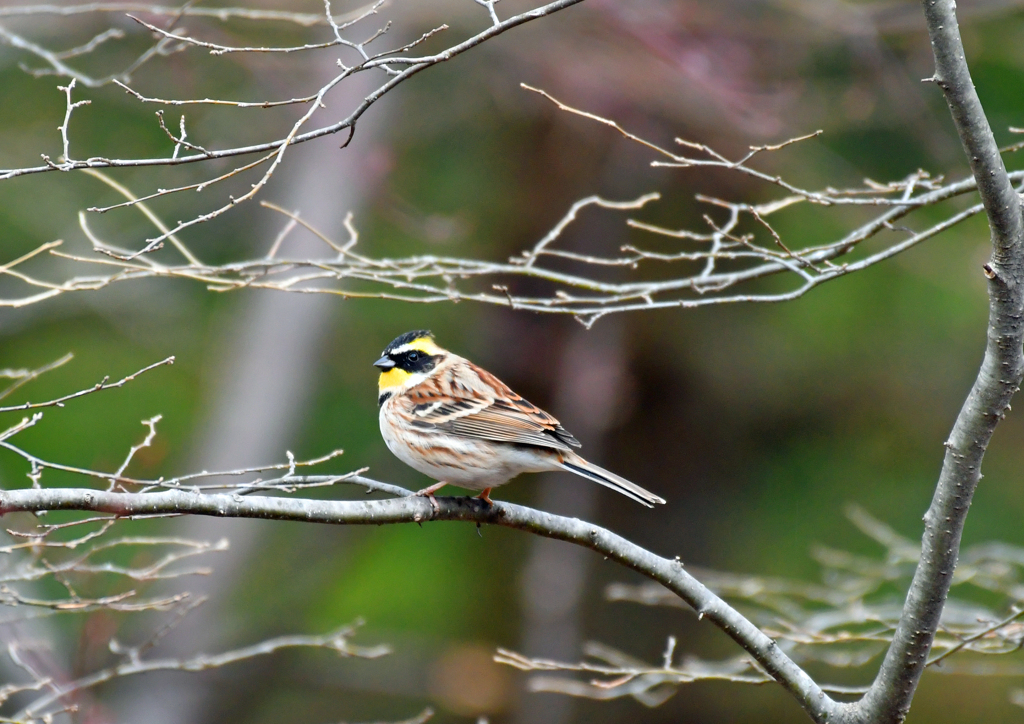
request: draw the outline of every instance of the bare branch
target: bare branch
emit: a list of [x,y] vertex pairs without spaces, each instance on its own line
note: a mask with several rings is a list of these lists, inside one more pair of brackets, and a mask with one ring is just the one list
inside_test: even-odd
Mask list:
[[[4,399],[22,386],[36,379],[43,374],[57,368],[62,366],[73,359],[73,354],[69,353],[55,361],[34,370],[19,369],[21,370],[7,369],[0,370],[0,377],[17,380],[14,383],[0,393],[0,400]],[[0,408],[0,412],[5,411],[11,408]]]
[[[793,207],[805,198],[792,196],[757,206],[702,197],[698,199],[728,212],[724,223],[705,216],[709,231],[672,230],[630,219],[628,225],[646,232],[692,244],[696,248],[665,252],[625,244],[617,256],[601,257],[558,249],[555,245],[582,209],[595,205],[611,209],[640,208],[657,198],[651,194],[626,202],[610,202],[593,197],[577,202],[557,225],[531,249],[505,263],[429,255],[381,260],[355,252],[356,235],[343,244],[332,240],[292,212],[264,203],[319,237],[336,255],[322,260],[283,257],[276,246],[272,256],[214,266],[195,263],[180,265],[157,264],[95,238],[82,222],[96,249],[108,257],[104,260],[50,250],[65,259],[112,268],[110,273],[78,277],[54,284],[20,272],[15,261],[0,270],[44,291],[0,302],[7,306],[21,306],[71,291],[100,288],[117,281],[153,277],[192,279],[219,291],[253,287],[305,293],[327,293],[345,297],[384,298],[423,303],[469,300],[538,312],[572,314],[588,324],[607,314],[668,307],[681,308],[752,301],[775,302],[799,297],[822,283],[853,273],[895,256],[984,211],[980,203],[910,233],[895,228],[894,222],[921,208],[950,201],[977,188],[971,179],[936,186],[916,172],[903,182],[886,185],[884,194],[901,193],[896,204],[838,239],[801,248],[790,248],[773,229],[767,217]],[[682,267],[677,277],[615,281],[591,276],[588,267],[620,267],[632,272],[652,263],[686,263],[700,264],[693,271]],[[787,273],[795,274],[798,282],[788,291],[754,294],[724,292],[755,279]],[[552,285],[549,296],[518,296],[505,280],[526,277]],[[860,250],[868,240],[882,238],[887,245],[841,264],[835,262]],[[744,217],[757,224],[754,232],[741,232]],[[577,265],[571,272],[549,260],[565,260]],[[1024,171],[1010,174],[1017,183],[1024,182]],[[490,279],[492,292],[478,285]],[[157,222],[164,235],[170,233],[166,225]]]
[[[74,70],[62,61],[67,53],[54,53],[23,37],[5,28],[0,25],[0,41],[15,48],[24,50],[46,61],[52,69],[53,74],[71,78],[80,82],[89,88],[103,86],[103,81],[86,75]],[[4,172],[0,172],[0,179],[4,178]]]
[[[275,142],[238,149],[218,150],[186,141],[183,116],[179,134],[158,121],[174,147],[169,159],[144,159],[146,164],[194,162],[263,151],[258,160],[237,166],[215,178],[138,196],[106,176],[100,177],[128,200],[92,212],[137,205],[160,232],[142,242],[102,242],[81,216],[81,229],[103,261],[86,255],[48,251],[73,262],[98,264],[100,271],[54,282],[24,271],[27,256],[0,267],[0,273],[21,281],[29,291],[0,301],[0,306],[21,307],[73,291],[99,289],[117,281],[160,276],[195,280],[218,292],[251,287],[306,293],[327,293],[345,297],[396,299],[423,303],[468,300],[537,312],[571,314],[588,326],[606,314],[658,308],[691,308],[710,304],[783,301],[798,298],[818,285],[884,261],[983,211],[983,204],[950,212],[945,221],[927,217],[921,230],[893,224],[922,208],[940,204],[978,189],[973,179],[947,183],[922,171],[886,185],[867,180],[862,188],[812,190],[752,167],[751,162],[817,136],[817,132],[769,145],[756,146],[733,160],[706,144],[676,139],[685,152],[663,148],[623,129],[617,122],[571,107],[545,92],[528,86],[563,110],[606,125],[659,155],[655,165],[676,168],[719,168],[772,185],[787,195],[758,206],[698,196],[698,200],[716,207],[705,218],[706,230],[668,229],[630,218],[630,227],[682,243],[676,248],[631,243],[607,258],[556,247],[558,239],[582,207],[597,203],[587,198],[576,205],[534,248],[506,262],[415,255],[405,259],[378,259],[354,252],[355,242],[337,243],[313,229],[339,256],[333,260],[283,258],[276,243],[269,258],[234,261],[212,266],[201,263],[179,233],[228,212],[240,203],[256,196],[282,163],[288,146],[347,128],[351,133],[358,116],[384,93],[414,72],[444,61],[509,28],[572,4],[560,1],[503,21],[442,53],[418,58],[398,56],[427,37],[371,57],[362,42],[345,40],[341,32],[374,14],[380,5],[367,6],[344,23],[335,22],[328,3],[319,23],[331,26],[335,41],[359,51],[362,62],[344,70],[314,94],[279,102],[242,102],[207,99],[188,101],[149,98],[123,83],[119,84],[141,102],[234,104],[248,107],[300,102],[309,106],[285,137]],[[823,206],[881,207],[881,212],[843,237],[795,249],[777,233],[770,216],[798,206],[802,202]],[[143,202],[189,189],[200,190],[260,166],[263,172],[245,193],[189,220],[167,225]],[[390,72],[388,81],[364,99],[346,120],[314,132],[305,129],[327,94],[352,74],[377,68]],[[779,273],[790,276],[793,282],[777,293],[745,293],[736,286]],[[265,50],[211,45],[149,23],[145,27],[167,40],[201,45],[208,50]],[[170,265],[155,262],[147,257],[169,239],[186,259],[186,264]],[[547,286],[548,292],[520,295],[513,281],[526,276]],[[638,208],[654,198],[647,195],[635,201],[598,203],[610,209]],[[88,159],[81,168],[96,174],[95,166],[120,164],[109,159]],[[680,269],[666,277],[663,271],[642,272],[653,264],[674,264]],[[609,267],[635,273],[625,278],[595,272]],[[48,169],[74,170],[65,160],[60,164],[48,160]],[[1013,183],[1024,184],[1024,172],[1010,175]],[[869,250],[866,242],[878,239],[883,247]],[[495,4],[482,3],[493,14]]]
[[[97,392],[121,387],[134,380],[141,375],[156,368],[174,363],[176,359],[172,356],[147,366],[115,382],[109,382],[107,377],[91,387],[43,402],[36,403],[28,402],[12,406],[0,407],[0,413],[6,412],[38,409],[48,407],[62,407],[67,402]],[[66,355],[55,362],[27,374],[24,381],[28,381],[37,377],[70,361],[72,355]],[[14,388],[13,386],[0,395],[0,399],[7,396]],[[18,386],[24,383],[19,381]]]
[[[264,173],[240,195],[230,195],[211,209],[160,229],[160,234],[122,245],[94,243],[94,251],[123,260],[133,260],[161,248],[167,238],[185,254],[179,233],[218,217],[259,194],[282,163],[288,147],[346,131],[348,136],[342,147],[352,139],[357,121],[377,100],[420,71],[446,61],[524,23],[558,12],[581,0],[557,0],[499,22],[492,21],[490,27],[435,54],[412,58],[411,51],[449,26],[443,23],[398,46],[373,53],[367,48],[386,34],[392,23],[386,22],[360,41],[347,38],[356,25],[374,17],[385,3],[380,0],[338,17],[326,1],[324,13],[317,16],[279,11],[250,11],[234,8],[196,9],[189,2],[177,8],[137,3],[96,3],[65,8],[46,6],[1,9],[0,17],[117,13],[132,9],[162,18],[156,23],[129,15],[156,41],[123,69],[104,77],[94,77],[69,66],[67,59],[94,52],[106,43],[126,37],[120,28],[109,28],[85,44],[69,50],[53,51],[0,26],[0,40],[44,61],[45,68],[28,71],[36,75],[55,75],[71,78],[67,86],[61,86],[67,95],[65,121],[60,125],[63,154],[57,161],[42,153],[43,166],[0,169],[0,181],[32,173],[130,167],[173,166],[259,154],[259,160],[239,164],[214,178],[128,197],[128,202],[101,210],[125,206],[191,189],[199,190],[261,166]],[[173,145],[169,155],[153,158],[72,157],[68,132],[72,111],[92,101],[70,99],[76,84],[93,89],[110,83],[117,84],[139,102],[173,105],[213,105],[240,108],[264,108],[300,104],[309,106],[283,136],[253,145],[219,148],[186,140],[183,116],[179,135],[170,131],[160,116],[157,121]],[[244,52],[279,53],[330,51],[339,46],[357,53],[357,62],[350,66],[338,59],[342,72],[315,92],[287,100],[234,101],[223,99],[166,99],[149,97],[129,85],[132,73],[151,59],[189,49],[201,48],[216,55]],[[233,47],[197,39],[177,25],[185,17],[236,20],[241,19],[330,26],[334,39],[286,47],[256,46]],[[387,79],[368,95],[364,94],[345,118],[322,127],[310,129],[328,94],[354,74],[377,69]],[[0,305],[18,307],[49,299],[70,289],[66,285],[55,284],[11,270],[0,270],[34,288],[29,296],[16,300],[0,300]],[[102,288],[106,282],[81,280],[81,287]],[[96,241],[83,218],[81,225],[88,238]],[[496,19],[493,2],[487,6],[492,19]],[[195,255],[188,251],[190,264],[197,265]]]
[[[612,210],[640,209],[658,197],[650,194],[631,201],[609,201],[593,197],[578,201],[535,247],[505,262],[430,256],[380,260],[354,251],[357,236],[339,244],[303,221],[298,214],[264,203],[320,238],[336,255],[334,259],[286,258],[276,243],[270,256],[212,266],[201,264],[175,232],[221,213],[254,194],[280,164],[283,147],[253,163],[235,169],[211,181],[160,191],[141,200],[119,185],[115,186],[132,204],[188,188],[199,188],[269,161],[270,165],[250,192],[214,212],[170,228],[144,206],[142,210],[161,232],[137,252],[97,239],[82,218],[82,228],[104,260],[54,251],[50,253],[72,261],[96,263],[113,271],[52,283],[24,273],[18,268],[27,258],[8,263],[0,272],[17,278],[33,289],[31,295],[0,301],[2,306],[23,306],[71,291],[100,288],[116,281],[160,276],[191,279],[219,292],[252,287],[304,293],[328,293],[344,297],[393,299],[423,303],[470,300],[536,312],[571,314],[588,326],[606,314],[668,307],[685,308],[737,302],[776,302],[797,298],[819,285],[884,261],[984,211],[983,203],[950,212],[942,221],[928,215],[921,230],[894,224],[920,209],[941,204],[978,190],[973,178],[948,183],[919,170],[902,180],[883,184],[868,179],[861,188],[809,190],[749,167],[747,162],[761,154],[779,151],[818,134],[753,148],[738,160],[730,160],[706,144],[682,143],[701,152],[706,158],[686,158],[622,130],[616,123],[554,101],[559,107],[612,126],[678,166],[708,166],[748,175],[786,190],[786,197],[756,205],[700,196],[696,199],[726,213],[724,220],[705,215],[707,230],[669,229],[631,218],[628,226],[683,244],[677,251],[626,244],[618,254],[605,257],[558,248],[557,243],[583,208],[596,205]],[[795,208],[803,201],[823,206],[883,207],[879,213],[840,238],[792,249],[777,233],[769,217]],[[761,278],[790,273],[795,283],[778,292],[750,294],[732,288]],[[156,264],[144,256],[167,237],[190,262],[183,265]],[[508,281],[524,276],[548,285],[549,293],[520,296]],[[600,267],[617,267],[632,273],[632,278],[615,280],[593,272]],[[652,272],[650,281],[641,272],[653,263],[677,265],[679,273]],[[1024,172],[1015,172],[1008,177],[1024,190]],[[867,249],[867,241],[880,240],[883,248]]]
[[[96,2],[74,5],[37,5],[0,7],[0,17],[17,17],[50,15],[67,17],[86,14],[105,13],[123,14],[132,12],[173,18],[190,17],[202,17],[211,18],[224,22],[234,19],[257,21],[285,22],[309,27],[328,23],[322,13],[308,13],[252,8],[228,7],[207,7],[191,4],[169,6],[143,3],[123,2]],[[341,15],[332,16],[335,23],[348,23],[353,18],[362,15],[368,6],[362,6]]]
[[218,105],[239,108],[266,108],[309,103],[315,100],[316,94],[301,98],[297,98],[280,101],[258,101],[248,102],[206,98],[202,99],[167,99],[147,97],[117,79],[112,79],[112,83],[122,88],[141,102],[173,106],[196,105]]
[[257,644],[214,655],[198,655],[185,659],[140,659],[130,653],[125,662],[96,672],[64,685],[51,685],[52,692],[40,697],[14,716],[14,721],[38,719],[52,713],[51,708],[74,694],[114,679],[157,671],[175,671],[196,672],[221,667],[249,659],[268,655],[287,648],[323,648],[332,650],[345,657],[376,658],[391,653],[388,646],[361,647],[348,643],[355,630],[355,626],[346,626],[332,633],[320,636],[284,636],[267,640]]
[[748,651],[771,677],[783,684],[818,721],[827,718],[837,707],[798,665],[782,652],[777,645],[749,621],[687,573],[678,561],[662,558],[609,531],[583,521],[558,516],[499,501],[492,506],[474,498],[437,497],[437,510],[426,498],[416,497],[361,502],[192,493],[174,490],[141,494],[116,493],[84,489],[63,488],[31,490],[0,491],[0,515],[18,511],[45,510],[87,510],[125,516],[184,514],[275,519],[338,524],[378,524],[457,520],[515,528],[589,548],[664,584]]
[[[55,170],[69,171],[90,168],[170,166],[272,151],[279,152],[283,147],[306,142],[352,128],[367,109],[392,89],[421,71],[449,60],[504,32],[523,24],[549,15],[576,4],[582,0],[555,0],[555,1],[512,17],[436,54],[413,58],[395,58],[386,53],[366,60],[359,65],[347,70],[344,75],[385,66],[391,63],[401,63],[407,67],[363,99],[347,117],[340,121],[315,130],[297,133],[293,126],[293,134],[281,139],[253,145],[181,156],[146,159],[122,159],[94,158],[61,164],[0,170],[0,181],[28,174],[43,173]],[[26,44],[19,38],[17,44],[7,31],[0,29],[0,37],[19,48]],[[338,76],[312,97],[321,97],[343,79]],[[88,85],[81,75],[62,65],[64,75],[78,79]],[[412,46],[402,46],[397,52]]]
[[953,0],[930,0],[923,4],[936,66],[934,80],[946,97],[981,197],[990,226],[993,252],[990,262],[984,266],[990,297],[988,340],[981,369],[946,442],[946,453],[934,497],[925,517],[921,556],[894,639],[870,692],[850,710],[849,721],[901,721],[906,716],[929,653],[952,582],[968,508],[981,477],[981,463],[994,430],[1010,408],[1010,401],[1024,378],[1024,230],[1020,197],[1007,173],[966,64]]

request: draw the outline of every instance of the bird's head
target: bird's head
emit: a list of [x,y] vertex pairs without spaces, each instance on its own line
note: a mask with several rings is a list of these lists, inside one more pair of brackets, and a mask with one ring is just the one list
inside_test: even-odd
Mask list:
[[430,371],[447,355],[447,351],[439,347],[434,341],[432,333],[427,330],[414,330],[401,335],[391,342],[384,350],[381,357],[373,365],[381,370],[378,382],[381,403],[396,391],[410,387],[421,382]]

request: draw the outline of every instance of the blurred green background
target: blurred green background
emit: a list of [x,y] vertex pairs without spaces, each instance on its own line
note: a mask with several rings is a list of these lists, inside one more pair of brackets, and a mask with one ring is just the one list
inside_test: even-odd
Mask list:
[[[597,335],[599,353],[619,359],[611,418],[584,446],[601,463],[669,499],[653,511],[567,476],[523,479],[497,492],[499,499],[537,505],[546,485],[569,491],[563,512],[586,516],[656,551],[695,566],[815,580],[819,569],[808,552],[818,543],[876,556],[881,551],[844,519],[843,505],[853,501],[915,540],[942,461],[942,443],[978,369],[985,338],[987,229],[977,218],[892,260],[783,304],[650,312],[602,320],[588,333],[574,320],[478,306],[319,298],[307,308],[276,292],[213,293],[189,281],[130,282],[0,312],[0,367],[36,367],[73,351],[75,360],[24,389],[16,401],[40,399],[127,374],[171,354],[177,361],[124,387],[46,412],[43,422],[18,436],[20,446],[50,461],[113,470],[145,432],[139,421],[162,413],[158,439],[130,468],[138,476],[172,475],[206,467],[224,419],[279,417],[271,439],[222,465],[238,467],[346,450],[331,471],[370,467],[370,475],[414,489],[427,482],[387,453],[377,430],[374,358],[392,338],[411,328],[431,328],[440,343],[478,362],[576,430],[590,427],[559,394],[565,382],[599,361],[580,335]],[[692,199],[698,193],[754,202],[777,198],[777,191],[727,174],[649,168],[652,154],[606,128],[563,113],[518,85],[525,81],[665,145],[678,135],[730,154],[822,128],[822,137],[773,155],[763,166],[808,189],[901,179],[919,168],[960,177],[967,169],[938,89],[918,81],[932,73],[929,49],[916,3],[655,2],[634,4],[590,1],[504,35],[399,87],[365,116],[349,150],[334,137],[297,149],[262,197],[335,224],[352,208],[365,254],[431,253],[502,260],[537,242],[577,198],[596,193],[621,200],[657,189],[664,199],[635,216],[664,226],[698,228],[707,209]],[[301,652],[199,675],[167,677],[173,691],[202,691],[190,721],[285,722],[396,720],[434,705],[439,721],[794,722],[805,717],[780,688],[717,683],[688,685],[657,710],[628,699],[602,703],[525,693],[526,676],[489,662],[496,646],[522,650],[531,619],[524,613],[528,562],[540,554],[523,533],[451,524],[353,529],[261,522],[242,529],[199,649],[218,649],[284,633],[322,632],[362,616],[361,643],[391,642],[392,656],[369,662]],[[655,663],[671,633],[682,651],[728,657],[736,652],[728,638],[686,612],[603,601],[606,584],[640,578],[588,554],[573,609],[577,640],[598,640]],[[195,50],[152,61],[133,75],[134,86],[153,96],[263,99],[308,94],[334,59],[214,58]],[[55,238],[82,249],[78,210],[120,200],[100,182],[79,174],[49,173],[0,182],[1,263]],[[963,2],[964,37],[976,83],[1000,143],[1013,142],[1007,127],[1024,125],[1024,13],[1016,3]],[[40,151],[58,156],[63,80],[23,72],[38,61],[0,44],[0,167],[36,164]],[[1022,544],[1024,427],[1015,413],[997,431],[964,536],[965,544],[997,539]],[[77,155],[164,155],[169,145],[147,108],[110,86],[80,92],[94,104],[76,112],[71,130]],[[1024,715],[1008,698],[1021,679],[944,676],[928,672],[915,702],[910,722],[1017,721]],[[252,203],[184,235],[202,257],[213,261],[262,254],[284,223],[281,217]],[[113,23],[129,32],[125,41],[81,63],[102,76],[148,44],[133,23],[107,16],[0,20],[55,48],[73,47]],[[190,110],[191,136],[215,147],[268,136],[293,115]],[[468,1],[390,5],[396,43],[445,21],[459,34],[483,27],[485,11]],[[795,209],[776,226],[792,247],[833,240],[863,217],[841,211]],[[325,31],[185,20],[182,25],[220,41],[317,42]],[[566,235],[569,248],[598,251],[639,239],[614,212],[592,211]],[[135,192],[203,178],[203,168],[113,173]],[[153,204],[166,220],[186,218],[221,202],[225,191],[213,188]],[[123,244],[152,232],[130,209],[89,220],[109,238]],[[140,680],[101,689],[93,721],[119,720]],[[318,163],[337,167],[347,190],[334,198],[328,176],[319,202],[294,191],[318,180]],[[260,384],[227,395],[243,367],[264,371],[279,395],[265,398]],[[0,486],[26,485],[24,463],[1,454]],[[201,535],[233,537],[229,523],[213,522]],[[37,265],[59,279],[71,267],[45,259]],[[530,5],[507,0],[497,6],[504,17]],[[300,321],[309,328],[300,339],[281,333]],[[119,635],[137,635],[143,624],[127,621]],[[877,660],[850,681],[869,682]],[[356,490],[326,489],[324,496],[359,496]],[[320,12],[316,3],[294,3],[288,9]],[[166,520],[145,529],[182,530]],[[260,324],[277,313],[285,327]],[[71,481],[48,472],[50,485]]]

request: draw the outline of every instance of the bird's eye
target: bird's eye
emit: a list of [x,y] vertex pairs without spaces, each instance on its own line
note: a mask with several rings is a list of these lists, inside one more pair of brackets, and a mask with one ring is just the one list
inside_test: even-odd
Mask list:
[[408,357],[409,361],[413,362],[417,361],[420,357],[420,353],[415,351],[413,351],[408,354]]

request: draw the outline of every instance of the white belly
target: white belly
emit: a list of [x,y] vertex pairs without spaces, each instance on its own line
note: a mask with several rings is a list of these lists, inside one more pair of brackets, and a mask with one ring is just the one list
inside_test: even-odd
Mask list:
[[383,439],[391,452],[410,467],[436,480],[471,490],[481,490],[500,486],[521,473],[549,471],[559,469],[552,460],[553,454],[526,447],[446,434],[416,431],[413,444],[394,433],[392,426],[385,422],[387,403],[380,410],[380,426]]

